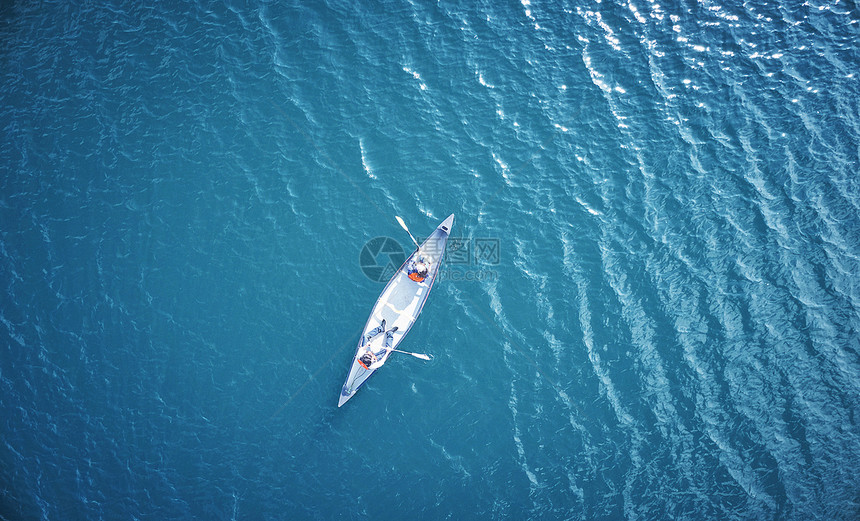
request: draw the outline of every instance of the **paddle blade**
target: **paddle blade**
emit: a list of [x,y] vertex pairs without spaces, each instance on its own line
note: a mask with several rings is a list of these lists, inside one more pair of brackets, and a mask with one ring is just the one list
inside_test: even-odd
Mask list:
[[391,349],[391,351],[400,353],[407,354],[420,359],[429,361],[433,359],[432,355],[428,355],[424,354],[405,351],[395,349]]
[[402,218],[396,215],[395,216],[396,219],[400,225],[407,233],[410,237],[414,244],[420,249],[420,245],[419,244],[415,238],[408,229],[405,223]]
[[395,217],[398,222],[402,228],[408,232],[408,229],[405,223],[401,217],[395,215]]

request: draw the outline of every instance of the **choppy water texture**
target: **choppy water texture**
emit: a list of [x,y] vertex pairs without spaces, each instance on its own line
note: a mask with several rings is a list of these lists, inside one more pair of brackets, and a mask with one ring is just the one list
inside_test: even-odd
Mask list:
[[[0,172],[0,520],[291,519],[854,520],[860,518],[860,176],[860,12],[854,1],[659,2],[237,2],[201,3],[11,1],[0,6]],[[401,214],[417,236],[426,235],[452,211],[462,250],[448,265],[403,349],[436,354],[430,364],[404,355],[394,358],[341,410],[335,407],[359,331],[383,285],[364,276],[358,257],[373,237],[395,237],[408,252],[410,242],[392,217]]]

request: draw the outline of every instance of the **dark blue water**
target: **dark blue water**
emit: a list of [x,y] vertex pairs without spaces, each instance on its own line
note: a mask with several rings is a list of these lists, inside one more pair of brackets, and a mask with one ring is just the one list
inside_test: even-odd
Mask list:
[[[0,14],[0,520],[290,519],[853,520],[860,518],[860,13],[854,1],[623,3],[511,2],[95,2],[3,2]],[[393,237],[409,252],[410,242],[393,217],[402,215],[416,236],[425,236],[451,212],[458,244],[403,349],[436,355],[430,363],[404,355],[392,358],[343,409],[335,407],[362,325],[384,284],[368,278],[358,255],[374,237]]]

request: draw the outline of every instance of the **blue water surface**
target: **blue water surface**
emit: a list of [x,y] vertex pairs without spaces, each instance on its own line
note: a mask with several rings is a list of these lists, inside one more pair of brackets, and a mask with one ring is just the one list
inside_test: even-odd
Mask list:
[[[860,518],[860,63],[860,9],[848,0],[768,2],[545,1],[75,2],[4,2],[0,8],[0,476],[0,520],[330,520],[334,519],[853,520]],[[435,355],[431,363],[397,354],[342,409],[335,406],[362,327],[384,284],[367,276],[368,262],[385,267],[389,253],[362,258],[362,247],[376,237],[394,237],[408,253],[412,243],[393,218],[400,214],[420,239],[455,212],[452,250],[421,317],[401,348]]]

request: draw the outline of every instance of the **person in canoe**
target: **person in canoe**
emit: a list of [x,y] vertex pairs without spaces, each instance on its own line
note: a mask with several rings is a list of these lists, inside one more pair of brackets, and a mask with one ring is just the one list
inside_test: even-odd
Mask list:
[[359,362],[366,370],[374,370],[380,367],[384,364],[385,356],[392,348],[393,350],[391,343],[393,339],[393,335],[398,329],[397,325],[390,330],[385,331],[385,337],[383,343],[383,349],[375,353],[371,349],[368,345],[368,350],[359,358]]
[[361,343],[361,347],[368,343],[374,338],[385,331],[385,327],[386,323],[385,319],[383,319],[379,326],[370,331],[363,337]]
[[408,277],[412,280],[416,282],[423,282],[428,274],[429,268],[429,263],[422,257],[417,260],[418,261],[413,261],[410,265],[408,272]]

